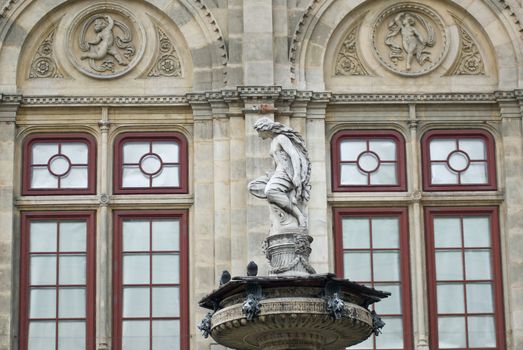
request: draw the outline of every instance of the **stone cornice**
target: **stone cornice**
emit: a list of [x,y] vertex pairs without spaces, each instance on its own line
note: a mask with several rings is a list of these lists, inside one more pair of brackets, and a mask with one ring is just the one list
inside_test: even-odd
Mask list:
[[178,95],[152,96],[42,96],[0,95],[0,105],[13,105],[25,107],[54,107],[69,106],[76,107],[111,106],[118,107],[133,106],[144,107],[148,106],[155,107],[183,107],[214,104],[235,104],[249,102],[265,101],[289,105],[296,104],[317,104],[336,105],[359,104],[429,104],[440,103],[461,104],[465,103],[484,104],[491,104],[505,102],[514,102],[523,100],[523,90],[499,91],[492,93],[440,93],[418,94],[359,94],[304,91],[292,89],[283,89],[278,86],[246,86],[233,89]]

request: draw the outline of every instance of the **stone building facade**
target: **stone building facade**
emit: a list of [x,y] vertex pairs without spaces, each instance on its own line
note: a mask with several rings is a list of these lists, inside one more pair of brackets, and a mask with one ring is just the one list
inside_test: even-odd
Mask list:
[[392,301],[376,308],[388,324],[383,334],[358,348],[398,349],[483,348],[518,350],[523,348],[523,103],[522,1],[518,0],[428,0],[424,1],[302,0],[163,0],[133,1],[2,0],[0,14],[0,349],[220,349],[199,335],[195,326],[204,315],[196,302],[215,287],[223,269],[240,276],[251,259],[259,263],[261,273],[268,273],[261,245],[267,233],[268,207],[246,193],[246,184],[270,167],[266,142],[259,139],[251,126],[262,115],[291,126],[305,136],[312,165],[312,195],[309,207],[309,231],[314,238],[311,262],[319,273],[331,271],[394,293]]

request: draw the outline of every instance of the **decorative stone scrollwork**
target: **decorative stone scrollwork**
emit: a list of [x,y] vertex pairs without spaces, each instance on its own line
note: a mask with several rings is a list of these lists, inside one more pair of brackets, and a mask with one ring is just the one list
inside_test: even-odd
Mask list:
[[360,23],[349,30],[348,34],[345,38],[336,59],[335,70],[335,76],[346,75],[366,76],[369,75],[360,59],[357,44],[357,40],[360,27]]
[[41,78],[63,78],[63,75],[58,67],[58,66],[54,57],[53,49],[54,37],[56,28],[54,26],[50,31],[45,37],[45,38],[40,44],[33,58],[30,66],[29,77],[30,79]]
[[377,336],[380,334],[381,334],[381,329],[385,326],[385,322],[383,322],[380,316],[374,311],[371,312],[372,322],[372,327],[374,335]]
[[211,332],[211,321],[213,314],[213,312],[208,312],[197,327],[201,332],[201,333],[204,338],[208,338]]
[[113,78],[118,77],[130,71],[136,65],[143,55],[145,40],[144,30],[132,14],[121,6],[115,5],[100,4],[88,8],[75,18],[69,30],[67,37],[67,44],[69,48],[69,57],[75,67],[85,74],[97,78]]
[[248,295],[242,306],[242,313],[245,315],[247,320],[251,321],[255,317],[259,315],[261,311],[259,300],[254,294],[248,294]]
[[485,75],[485,68],[483,59],[477,45],[469,31],[465,27],[462,21],[454,17],[456,22],[460,37],[460,50],[456,62],[449,75]]
[[373,30],[373,42],[374,50],[380,62],[391,71],[404,76],[417,76],[428,73],[438,67],[448,50],[448,43],[444,25],[442,19],[431,9],[426,6],[416,3],[401,3],[388,8],[379,15]]
[[157,27],[156,28],[159,44],[159,51],[155,60],[155,64],[148,74],[149,77],[157,77],[161,76],[170,77],[182,77],[182,71],[179,57],[173,44],[171,40],[161,28]]

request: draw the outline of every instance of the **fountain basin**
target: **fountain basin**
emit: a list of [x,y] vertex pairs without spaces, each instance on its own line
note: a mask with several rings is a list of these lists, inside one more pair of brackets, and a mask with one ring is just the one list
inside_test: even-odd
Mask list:
[[345,280],[336,278],[334,274],[319,274],[304,276],[279,276],[235,277],[200,301],[200,306],[213,310],[209,315],[210,322],[209,333],[215,341],[229,348],[251,350],[257,349],[268,350],[299,349],[304,350],[338,349],[359,343],[368,338],[375,329],[375,317],[368,309],[369,305],[389,296],[389,294]]

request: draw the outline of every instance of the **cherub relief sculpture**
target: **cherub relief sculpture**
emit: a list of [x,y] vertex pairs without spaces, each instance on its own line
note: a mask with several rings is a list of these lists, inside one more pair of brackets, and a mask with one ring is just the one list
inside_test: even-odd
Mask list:
[[248,186],[250,193],[259,198],[267,199],[271,207],[273,217],[279,217],[279,223],[273,222],[273,226],[289,226],[293,220],[287,220],[284,214],[288,214],[296,220],[298,228],[307,228],[307,222],[305,207],[310,197],[310,182],[311,166],[305,146],[305,142],[301,135],[289,127],[268,118],[261,118],[255,122],[254,128],[262,139],[271,138],[270,153],[274,163],[274,168],[265,175],[250,182]]
[[[101,72],[109,70],[114,71],[114,62],[107,57],[112,56],[120,66],[126,66],[129,62],[125,59],[129,59],[134,55],[135,49],[131,42],[132,38],[130,29],[122,23],[115,23],[115,20],[109,15],[97,15],[94,21],[90,20],[84,26],[80,40],[80,48],[84,51],[88,51],[80,56],[81,60],[90,59],[90,66],[97,71]],[[93,29],[96,35],[93,40],[86,40],[85,38],[91,22],[93,25]],[[118,25],[124,34],[124,39],[114,34],[114,30]],[[100,67],[94,64],[93,60],[104,60]],[[123,50],[123,55],[119,50]]]
[[[388,32],[385,38],[385,44],[391,49],[390,57],[393,62],[404,59],[403,55],[403,51],[405,52],[406,70],[410,72],[414,56],[421,67],[426,62],[431,62],[430,52],[425,49],[431,47],[435,44],[435,34],[432,25],[426,21],[423,17],[417,14],[408,12],[401,12],[395,16],[388,26]],[[402,48],[394,42],[394,38],[401,33],[402,41]],[[427,37],[424,36],[416,26],[419,22],[427,32]]]

